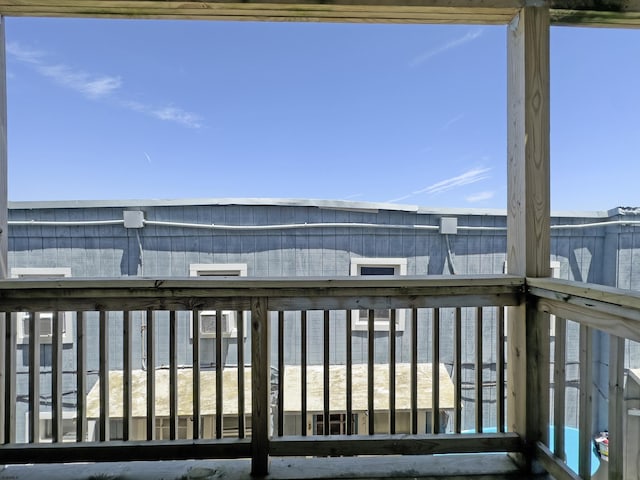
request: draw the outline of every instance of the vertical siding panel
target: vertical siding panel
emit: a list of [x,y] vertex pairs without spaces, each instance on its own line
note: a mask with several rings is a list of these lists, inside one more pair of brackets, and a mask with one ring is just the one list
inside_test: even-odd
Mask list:
[[169,238],[170,250],[168,253],[169,257],[171,276],[180,277],[184,277],[189,275],[188,268],[186,264],[186,244],[184,236],[173,236]]
[[171,275],[171,238],[168,236],[162,236],[157,239],[157,259],[156,270],[155,275],[162,277]]

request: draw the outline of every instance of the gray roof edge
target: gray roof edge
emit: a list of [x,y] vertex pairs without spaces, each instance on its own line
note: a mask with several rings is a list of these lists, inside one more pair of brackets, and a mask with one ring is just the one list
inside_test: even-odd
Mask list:
[[120,208],[179,206],[242,205],[255,206],[305,206],[323,208],[349,208],[369,210],[378,210],[382,209],[391,210],[416,211],[417,206],[387,203],[361,202],[336,200],[282,198],[187,198],[183,199],[140,199],[86,200],[33,201],[8,201],[9,209],[46,209],[69,208],[106,208],[113,207]]
[[[122,208],[126,209],[150,207],[235,205],[246,206],[287,206],[310,207],[368,212],[375,212],[380,210],[414,212],[419,214],[442,215],[471,215],[506,216],[506,209],[452,208],[425,207],[403,204],[340,200],[282,198],[197,198],[193,199],[138,199],[106,200],[69,200],[47,201],[8,201],[9,210],[60,209],[87,208]],[[613,209],[598,211],[565,211],[551,212],[553,217],[607,218],[614,215],[631,214],[632,209],[637,213],[640,209],[633,209],[629,207],[617,207]]]

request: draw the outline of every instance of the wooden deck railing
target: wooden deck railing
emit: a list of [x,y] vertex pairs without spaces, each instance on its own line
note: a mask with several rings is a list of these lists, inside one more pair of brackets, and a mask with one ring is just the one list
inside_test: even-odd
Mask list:
[[[608,391],[602,393],[608,400],[608,423],[609,445],[607,466],[609,479],[625,479],[623,455],[625,449],[624,426],[626,414],[623,391],[625,376],[625,344],[630,341],[640,341],[640,294],[610,287],[553,279],[527,279],[527,287],[532,307],[541,312],[555,315],[555,338],[552,355],[554,360],[553,379],[553,411],[554,440],[552,445],[537,444],[537,455],[547,470],[557,478],[591,478],[592,467],[591,463],[594,431],[592,408],[592,400],[594,393],[593,337],[596,330],[608,334],[608,361],[602,361],[606,366],[608,381]],[[567,384],[566,373],[568,337],[567,332],[568,326],[577,327],[579,331],[579,395],[578,416],[579,420],[578,475],[567,468],[564,462],[566,458],[565,426],[566,388]]]
[[[95,280],[7,280],[0,282],[0,306],[6,317],[0,324],[0,360],[0,417],[3,421],[1,455],[4,463],[216,458],[251,458],[254,474],[267,473],[269,456],[418,454],[521,451],[522,444],[517,434],[504,432],[504,307],[523,303],[524,279],[511,276],[446,277],[273,279],[211,278],[165,280],[133,279]],[[483,348],[495,352],[495,406],[482,400],[488,385]],[[215,312],[215,331],[208,330],[204,341],[200,323],[202,311]],[[495,408],[497,433],[482,433],[487,408]],[[474,381],[464,383],[462,369],[469,353],[472,349]],[[25,438],[18,438],[21,414],[16,402],[26,400]],[[18,319],[28,328],[26,344],[18,344]],[[474,415],[468,422],[477,433],[463,433],[463,415]],[[64,422],[70,415],[75,423],[72,435],[65,436]],[[452,415],[447,434],[442,430],[444,412]],[[442,365],[441,349],[453,352],[449,363]],[[463,410],[461,405],[470,394],[475,408]],[[487,339],[484,327],[491,324],[495,337]],[[235,338],[235,352],[227,354],[229,339]],[[50,429],[50,440],[44,442],[42,428]],[[68,327],[73,329],[72,342],[68,345]],[[67,395],[71,383],[76,395]],[[236,319],[231,333],[229,319]],[[205,353],[211,361],[202,364]]]

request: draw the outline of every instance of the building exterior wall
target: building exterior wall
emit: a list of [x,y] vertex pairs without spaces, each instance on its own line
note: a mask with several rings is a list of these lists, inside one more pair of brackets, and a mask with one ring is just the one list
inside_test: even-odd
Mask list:
[[[356,204],[344,202],[213,202],[148,202],[108,204],[89,203],[13,204],[9,213],[9,268],[70,267],[73,277],[187,277],[191,264],[246,263],[248,277],[349,276],[351,258],[406,258],[408,275],[470,274],[502,274],[506,253],[506,218],[503,212],[435,211],[389,205]],[[635,226],[613,225],[574,229],[558,228],[552,230],[550,261],[558,261],[560,278],[640,290],[640,231]],[[463,428],[473,428],[473,397],[475,350],[473,310],[463,309]],[[487,309],[484,319],[484,424],[495,426],[495,345],[495,309]],[[567,424],[577,425],[578,350],[576,341],[568,342]],[[631,209],[618,209],[605,213],[553,216],[551,225],[568,225],[637,218],[638,212]],[[300,322],[294,313],[287,313],[285,320],[285,363],[300,362]],[[340,312],[331,312],[331,363],[345,363],[345,315]],[[65,405],[72,409],[75,404],[74,378],[75,344],[65,344],[63,357]],[[444,309],[441,315],[441,359],[451,371],[453,360],[453,311]],[[18,419],[25,415],[28,373],[28,345],[18,345]],[[122,368],[121,314],[110,313],[110,368]],[[431,312],[422,310],[418,318],[419,362],[431,360]],[[183,224],[251,226],[307,224],[326,223],[326,227],[266,230],[219,230],[187,227]],[[601,335],[596,335],[596,392],[605,392],[608,341]],[[172,223],[125,229],[123,224],[87,225],[82,222],[122,221],[124,210],[142,210],[146,221]],[[159,314],[156,340],[157,366],[168,365],[168,315]],[[178,363],[186,365],[191,361],[191,344],[187,313],[179,317]],[[97,379],[97,314],[89,319],[89,389]],[[134,368],[145,368],[143,314],[134,315]],[[411,321],[396,336],[398,362],[410,361]],[[366,362],[366,331],[353,331],[353,362]],[[309,339],[322,339],[322,312],[309,313]],[[387,361],[388,333],[376,333],[376,362]],[[309,341],[309,364],[322,364],[322,342]],[[438,228],[442,217],[457,218],[457,234],[442,235]],[[213,365],[215,357],[212,340],[203,340],[203,365]],[[631,342],[627,348],[627,361],[630,367],[640,362],[640,351]],[[227,364],[236,363],[237,339],[228,339]],[[41,372],[50,372],[50,346],[43,345]],[[601,402],[596,399],[597,428],[604,428]],[[45,374],[40,389],[45,401],[51,390]],[[395,226],[388,228],[343,226],[352,223]],[[20,222],[65,222],[57,225],[20,224]],[[569,325],[569,336],[577,338],[577,326]],[[18,423],[18,439],[24,434],[24,425]]]

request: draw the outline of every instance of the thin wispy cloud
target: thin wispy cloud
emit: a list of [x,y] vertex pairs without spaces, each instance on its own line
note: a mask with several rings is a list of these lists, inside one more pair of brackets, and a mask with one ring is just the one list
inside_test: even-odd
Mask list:
[[9,42],[6,47],[7,53],[22,63],[29,65],[38,73],[59,85],[72,90],[90,100],[109,99],[116,102],[120,107],[139,113],[145,114],[162,121],[172,122],[189,128],[198,129],[202,127],[202,118],[198,115],[174,106],[156,106],[134,101],[117,98],[117,94],[121,91],[123,84],[121,77],[117,76],[92,74],[60,63],[54,63],[47,61],[47,53],[26,47],[16,42]]
[[403,201],[415,195],[412,193],[396,198],[387,200],[385,203],[395,203]]
[[32,66],[39,74],[50,79],[60,85],[75,91],[90,99],[95,99],[110,95],[121,87],[122,83],[120,77],[90,74],[63,64],[47,62],[45,53],[44,52],[26,47],[16,42],[9,42],[6,49],[8,53],[21,62]]
[[484,191],[468,196],[465,198],[467,202],[474,203],[486,200],[488,200],[494,197],[495,193],[496,192],[490,191]]
[[58,84],[69,88],[77,92],[90,99],[96,99],[110,95],[120,88],[122,84],[120,77],[104,76],[97,76],[73,69],[65,65],[59,64],[55,65],[37,65],[36,68],[42,75],[51,79]]
[[489,168],[474,168],[462,174],[436,183],[415,192],[416,194],[425,193],[433,195],[434,194],[439,194],[458,187],[475,183],[489,178],[488,172],[492,169]]
[[16,42],[7,42],[6,47],[6,52],[14,57],[21,62],[26,63],[39,64],[44,53],[40,51],[31,49],[20,44]]
[[416,67],[426,62],[436,56],[463,45],[472,41],[478,38],[482,35],[483,31],[482,29],[475,29],[462,36],[449,41],[449,42],[443,44],[435,47],[417,56],[410,61],[409,66],[412,67]]
[[390,203],[396,203],[421,194],[434,195],[443,193],[452,189],[479,182],[486,179],[490,178],[489,171],[490,173],[491,168],[473,168],[460,175],[447,179],[438,182],[400,197],[393,199],[387,201]]
[[189,128],[198,129],[202,127],[202,118],[198,115],[173,106],[158,107],[134,101],[122,101],[121,106],[130,110],[150,116],[163,121],[169,121],[180,124]]

